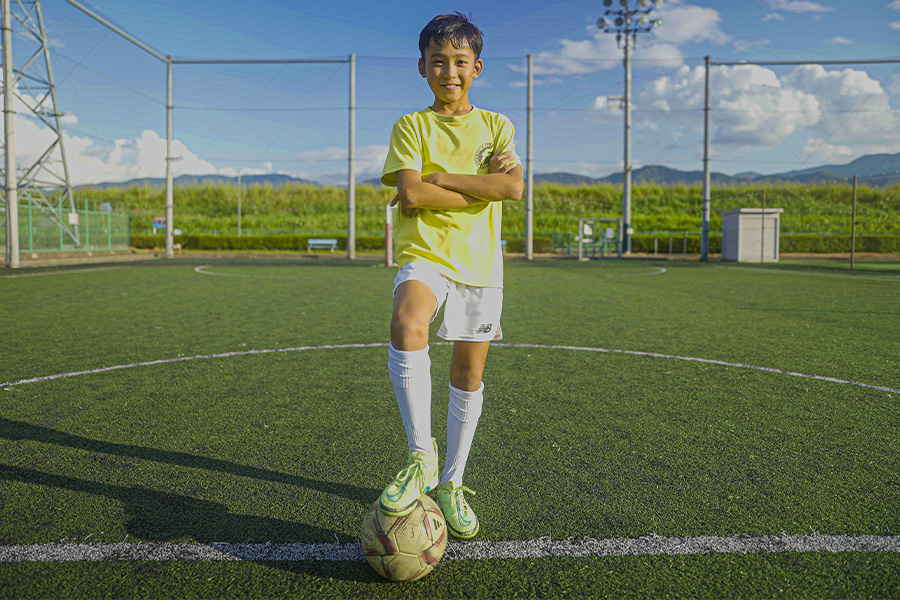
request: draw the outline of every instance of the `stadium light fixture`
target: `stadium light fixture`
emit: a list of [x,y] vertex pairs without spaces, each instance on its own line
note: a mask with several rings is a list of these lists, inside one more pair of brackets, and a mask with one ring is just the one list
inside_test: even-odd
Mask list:
[[625,94],[622,101],[625,116],[624,137],[624,162],[623,205],[624,251],[630,254],[633,231],[631,225],[631,91],[631,50],[635,47],[638,34],[648,32],[662,25],[662,19],[651,20],[649,16],[652,11],[661,7],[664,0],[618,0],[618,4],[621,8],[613,9],[614,0],[602,0],[606,8],[605,15],[597,20],[597,27],[605,33],[615,33],[618,47],[624,51],[625,81]]

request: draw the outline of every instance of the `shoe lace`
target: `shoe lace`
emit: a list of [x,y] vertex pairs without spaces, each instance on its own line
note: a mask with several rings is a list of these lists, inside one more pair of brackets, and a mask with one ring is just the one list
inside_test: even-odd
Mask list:
[[464,491],[473,495],[477,495],[475,491],[465,486],[460,486],[453,489],[451,493],[451,498],[453,503],[461,507],[466,514],[471,510],[463,495]]
[[424,466],[421,461],[413,460],[403,469],[396,475],[396,481],[406,481],[414,477],[416,482],[422,490],[425,486],[425,471]]

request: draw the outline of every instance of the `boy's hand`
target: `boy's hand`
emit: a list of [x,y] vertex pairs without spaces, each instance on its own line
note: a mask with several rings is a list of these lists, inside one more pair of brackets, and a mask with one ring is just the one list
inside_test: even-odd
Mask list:
[[[405,217],[412,218],[417,215],[418,209],[410,207],[405,207],[401,202],[400,211],[401,215]],[[399,194],[395,196],[390,204],[391,207],[395,206],[399,201]]]
[[489,173],[491,174],[500,173],[505,174],[510,172],[516,165],[516,163],[511,163],[510,160],[514,154],[510,151],[500,153],[495,153],[490,160]]

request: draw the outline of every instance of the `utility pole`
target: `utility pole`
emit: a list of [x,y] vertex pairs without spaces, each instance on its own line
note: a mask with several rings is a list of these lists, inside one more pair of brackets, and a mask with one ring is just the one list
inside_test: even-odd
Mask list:
[[528,87],[527,104],[527,137],[526,158],[527,180],[526,203],[526,226],[525,256],[526,260],[533,260],[533,145],[533,65],[532,56],[530,53],[527,57]]
[[709,247],[711,179],[710,166],[710,57],[706,55],[705,86],[704,123],[703,188],[701,245],[701,261],[708,261]]
[[14,96],[15,78],[13,68],[11,42],[12,36],[10,0],[2,0],[2,30],[4,90],[5,159],[6,173],[5,199],[6,233],[5,264],[10,268],[16,268],[20,267],[19,256],[17,177],[14,124]]
[[662,5],[662,0],[637,0],[634,7],[628,5],[634,0],[617,0],[622,9],[614,10],[609,8],[614,4],[614,0],[603,0],[604,6],[609,7],[604,13],[611,18],[600,17],[596,25],[605,33],[615,33],[618,47],[624,51],[625,82],[625,92],[623,101],[625,116],[624,132],[623,197],[623,208],[624,250],[626,254],[631,252],[631,240],[633,233],[631,218],[631,191],[632,186],[631,145],[631,51],[635,47],[638,33],[647,32],[661,25],[662,19],[648,19],[648,13]]

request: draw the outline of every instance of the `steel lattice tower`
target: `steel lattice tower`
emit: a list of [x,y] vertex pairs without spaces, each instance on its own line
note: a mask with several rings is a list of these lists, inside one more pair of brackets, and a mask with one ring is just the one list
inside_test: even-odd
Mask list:
[[[6,160],[0,164],[0,179],[4,180],[3,193],[3,219],[7,228],[7,266],[18,267],[18,248],[11,249],[11,241],[17,241],[18,235],[10,235],[10,225],[18,225],[18,215],[8,214],[8,199],[18,197],[23,205],[31,204],[49,217],[76,246],[81,245],[77,222],[71,226],[65,212],[75,213],[75,205],[67,161],[61,123],[62,114],[59,110],[53,78],[48,41],[42,15],[40,0],[2,0],[3,16],[3,44],[2,61],[5,77],[0,82],[0,87],[5,93],[12,92],[12,102],[7,101],[5,108],[6,118],[5,134],[0,142]],[[37,159],[15,165],[15,142],[9,131],[12,127],[11,111],[19,111],[43,125],[48,130],[47,143]],[[14,31],[16,39],[18,64],[13,60],[11,42]],[[8,168],[15,168],[17,172],[13,181],[7,182]]]

